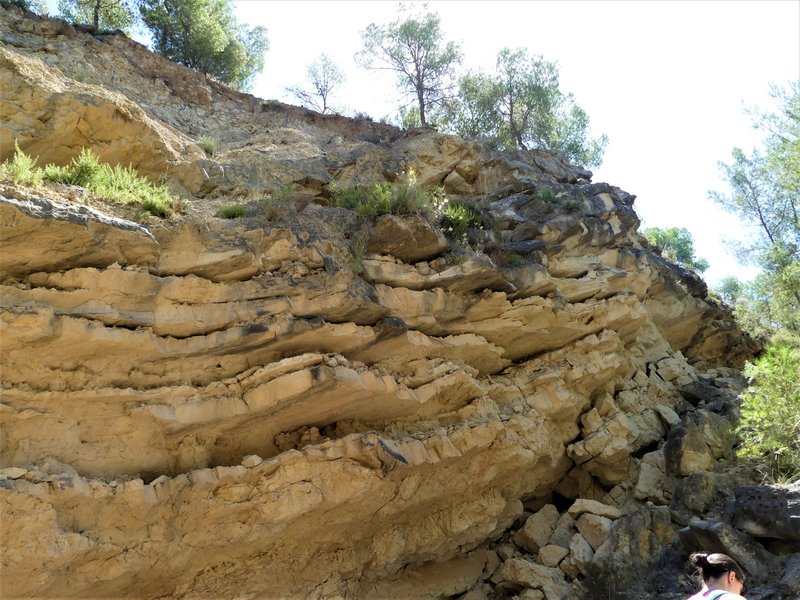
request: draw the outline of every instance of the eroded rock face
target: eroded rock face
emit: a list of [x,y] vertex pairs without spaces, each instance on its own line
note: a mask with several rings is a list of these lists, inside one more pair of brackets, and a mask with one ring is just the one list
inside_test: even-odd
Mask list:
[[[0,8],[4,97],[0,142],[5,153],[12,139],[45,162],[65,163],[87,144],[108,161],[131,164],[155,180],[166,172],[171,186],[191,193],[179,219],[141,223],[110,216],[117,208],[97,199],[93,208],[59,200],[54,189],[29,190],[4,181],[0,201],[0,323],[2,374],[0,477],[3,593],[12,596],[95,595],[151,598],[228,597],[487,597],[503,593],[556,600],[576,591],[594,566],[635,556],[654,557],[705,501],[682,493],[696,469],[715,470],[727,443],[716,435],[738,386],[734,369],[757,349],[690,276],[672,269],[640,243],[632,196],[542,152],[496,154],[452,136],[323,116],[275,103],[265,105],[161,59],[121,36],[93,37],[61,23]],[[411,167],[421,181],[471,198],[495,224],[481,233],[482,247],[461,247],[419,217],[361,222],[353,213],[324,206],[333,186],[397,180]],[[213,217],[213,198],[247,200],[291,184],[302,197],[273,218],[253,205],[248,217],[230,222]],[[211,132],[221,141],[219,156],[205,158],[194,141]],[[371,234],[359,262],[352,251],[356,224]],[[542,190],[552,191],[553,203],[542,202]]]

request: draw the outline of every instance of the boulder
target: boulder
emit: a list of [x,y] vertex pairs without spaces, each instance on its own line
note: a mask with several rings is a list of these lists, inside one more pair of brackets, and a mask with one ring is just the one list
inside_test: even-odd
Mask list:
[[736,530],[730,525],[726,523],[697,519],[693,519],[687,528],[679,532],[683,544],[689,551],[703,550],[709,552],[722,552],[732,557],[752,577],[763,578],[766,573],[775,571],[780,563],[778,559],[764,549],[761,545],[746,534]]
[[585,513],[589,513],[595,515],[612,519],[616,519],[620,517],[624,514],[620,508],[599,502],[599,501],[587,499],[578,499],[572,504],[568,510],[568,514],[575,520]]
[[564,574],[561,570],[540,565],[521,558],[513,558],[503,563],[499,570],[491,579],[496,583],[508,582],[528,588],[541,590],[547,600],[561,600],[569,592],[570,586],[564,581]]
[[576,526],[578,530],[592,547],[596,551],[610,534],[612,521],[608,518],[594,514],[586,513],[577,518]]
[[557,567],[561,560],[569,554],[569,550],[561,546],[549,544],[540,548],[538,555],[540,562],[547,567]]
[[371,228],[367,248],[369,252],[381,254],[389,254],[408,263],[413,263],[434,258],[445,252],[449,246],[447,239],[436,227],[420,216],[406,216],[384,215],[377,218]]
[[547,504],[527,519],[522,529],[517,532],[514,539],[515,543],[521,547],[532,553],[536,553],[541,547],[547,545],[559,519],[559,514],[557,508],[551,504]]
[[752,536],[770,538],[794,542],[793,550],[800,553],[800,480],[787,487],[767,486],[740,486],[735,488],[734,526]]
[[716,461],[729,451],[732,439],[725,434],[730,430],[730,423],[720,415],[702,409],[690,414],[682,423],[673,426],[668,435],[664,448],[664,452],[668,474],[678,476],[686,476],[699,471],[713,471],[716,465]]
[[570,558],[572,562],[582,574],[587,574],[589,565],[591,565],[594,558],[594,550],[582,534],[577,533],[573,535],[570,544]]

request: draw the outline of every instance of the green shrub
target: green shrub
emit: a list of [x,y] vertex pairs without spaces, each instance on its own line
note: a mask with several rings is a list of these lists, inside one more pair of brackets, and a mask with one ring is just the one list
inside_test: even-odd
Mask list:
[[40,185],[42,180],[42,170],[36,167],[37,159],[32,158],[21,151],[15,140],[15,152],[12,159],[4,161],[0,168],[0,179],[10,179],[16,184],[20,184],[36,186]]
[[346,188],[333,188],[333,198],[335,206],[349,209],[364,217],[373,217],[385,214],[404,215],[419,214],[430,218],[444,206],[446,199],[441,188],[428,189],[421,186],[417,183],[412,173],[406,182],[398,183],[377,182],[370,186],[357,186]]
[[208,157],[214,157],[217,151],[218,141],[214,138],[207,136],[202,136],[198,141],[199,146],[200,146]]
[[225,219],[233,219],[242,217],[245,213],[245,207],[242,205],[235,204],[237,205],[226,205],[221,207],[218,212],[218,216]]
[[64,167],[60,167],[52,164],[46,166],[44,172],[44,178],[51,181],[83,187],[91,190],[99,184],[97,183],[106,177],[100,173],[104,169],[97,156],[89,149],[83,148],[78,157],[72,160],[72,164]]
[[72,160],[71,164],[65,166],[47,165],[43,169],[35,167],[36,160],[25,155],[17,146],[13,160],[4,162],[0,170],[1,176],[10,178],[17,183],[26,183],[30,185],[39,185],[43,180],[80,186],[100,196],[120,203],[138,205],[148,213],[164,218],[173,214],[173,198],[164,186],[155,185],[139,175],[132,167],[111,166],[106,163],[101,163],[96,155],[89,149],[82,149],[78,157]]
[[349,240],[350,258],[350,262],[349,267],[354,274],[360,275],[364,269],[363,261],[367,253],[369,238],[369,233],[367,229],[361,229]]
[[483,221],[479,211],[475,206],[465,202],[446,203],[443,208],[440,223],[444,232],[449,235],[455,238],[462,238],[470,228],[483,228]]
[[555,196],[552,190],[548,188],[540,189],[536,195],[536,199],[537,199],[548,204],[553,204],[555,201]]
[[767,349],[764,355],[752,364],[748,363],[743,373],[752,381],[750,385],[742,394],[741,415],[737,431],[741,442],[736,454],[742,459],[754,461],[772,481],[790,481],[800,477],[800,376],[800,349],[789,345],[772,343]]

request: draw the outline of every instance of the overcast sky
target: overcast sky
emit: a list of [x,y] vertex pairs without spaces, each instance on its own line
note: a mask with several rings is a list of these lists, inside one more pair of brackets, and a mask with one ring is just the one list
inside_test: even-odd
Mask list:
[[[716,162],[728,159],[734,145],[749,150],[761,140],[743,111],[744,106],[770,106],[769,83],[784,85],[800,77],[800,1],[731,1],[561,2],[441,1],[428,3],[429,8],[439,13],[446,39],[462,43],[465,67],[492,71],[499,49],[523,47],[559,64],[562,91],[571,92],[590,116],[593,134],[607,133],[609,141],[603,164],[595,170],[594,181],[606,181],[638,196],[635,206],[646,226],[685,226],[693,234],[698,254],[712,263],[704,278],[712,284],[727,274],[753,275],[726,252],[725,237],[742,237],[738,222],[708,201],[708,190],[725,190]],[[324,52],[347,74],[347,79],[333,99],[349,112],[364,111],[376,118],[392,117],[400,101],[392,76],[356,67],[352,57],[361,47],[361,33],[370,22],[385,23],[396,15],[396,2],[270,1],[245,0],[236,2],[239,21],[266,26],[270,43],[265,66],[252,91],[256,96],[293,102],[285,87],[305,83],[307,65]]]

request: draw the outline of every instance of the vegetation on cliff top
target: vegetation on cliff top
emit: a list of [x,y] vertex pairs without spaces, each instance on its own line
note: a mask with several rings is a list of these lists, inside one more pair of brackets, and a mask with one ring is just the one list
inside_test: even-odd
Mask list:
[[694,241],[689,231],[685,228],[672,227],[668,228],[651,227],[644,229],[641,233],[651,244],[659,250],[664,258],[686,268],[702,273],[710,267],[707,260],[695,256]]

